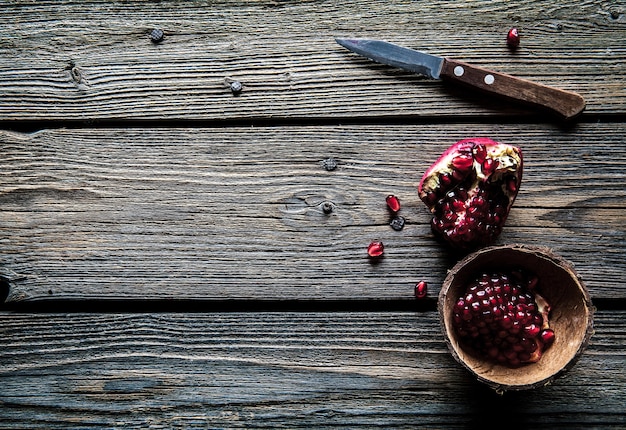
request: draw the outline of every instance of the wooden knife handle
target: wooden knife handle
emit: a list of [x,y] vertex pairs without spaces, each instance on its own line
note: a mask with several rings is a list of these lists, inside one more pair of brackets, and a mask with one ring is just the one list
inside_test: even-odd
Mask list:
[[545,108],[556,113],[566,119],[574,118],[585,109],[585,101],[583,97],[576,93],[562,90],[478,67],[462,62],[445,58],[443,64],[440,76],[446,80],[462,83],[489,93],[501,96],[531,105]]

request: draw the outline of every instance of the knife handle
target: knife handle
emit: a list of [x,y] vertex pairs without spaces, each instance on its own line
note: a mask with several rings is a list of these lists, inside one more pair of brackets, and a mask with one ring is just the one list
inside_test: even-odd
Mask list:
[[576,93],[562,90],[526,80],[508,75],[492,71],[451,59],[445,58],[442,67],[440,76],[450,81],[458,82],[481,90],[486,92],[528,104],[545,108],[556,113],[566,119],[574,118],[585,109],[585,101],[583,97]]

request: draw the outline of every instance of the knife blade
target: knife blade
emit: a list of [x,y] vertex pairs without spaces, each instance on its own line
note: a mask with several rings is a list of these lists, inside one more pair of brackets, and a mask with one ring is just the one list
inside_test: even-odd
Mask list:
[[439,79],[465,85],[482,91],[486,93],[510,99],[524,104],[549,110],[565,119],[570,119],[580,114],[585,109],[585,101],[583,97],[574,92],[567,91],[480,67],[446,57],[441,57],[404,47],[384,41],[369,39],[353,39],[335,38],[338,44],[373,61],[424,75],[433,79]]

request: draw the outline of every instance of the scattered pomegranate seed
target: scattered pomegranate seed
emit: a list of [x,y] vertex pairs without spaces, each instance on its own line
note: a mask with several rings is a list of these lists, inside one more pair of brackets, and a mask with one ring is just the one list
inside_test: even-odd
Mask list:
[[528,289],[528,284],[536,278],[519,270],[508,273],[484,273],[471,282],[464,293],[457,300],[453,309],[453,326],[461,341],[474,353],[510,367],[517,367],[523,364],[538,361],[545,350],[554,340],[554,330],[541,328],[548,325],[547,313],[543,315],[536,301],[546,301]]
[[415,297],[419,299],[424,298],[427,296],[427,282],[423,281],[419,281],[415,286],[414,291]]
[[520,44],[520,37],[517,28],[511,28],[507,34],[506,42],[509,47],[509,48],[514,50],[518,48]]
[[382,256],[384,251],[384,246],[382,242],[378,241],[375,241],[370,243],[367,249],[368,255],[373,258],[376,258]]
[[388,195],[386,198],[386,202],[388,207],[393,213],[397,213],[400,209],[401,208],[400,201],[398,197],[394,195]]

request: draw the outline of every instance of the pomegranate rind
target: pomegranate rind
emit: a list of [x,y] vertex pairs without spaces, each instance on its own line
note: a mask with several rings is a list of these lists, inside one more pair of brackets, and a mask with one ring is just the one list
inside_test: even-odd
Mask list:
[[[442,330],[449,350],[454,359],[464,367],[480,381],[498,392],[525,390],[547,385],[556,378],[564,375],[577,362],[588,345],[593,332],[593,315],[594,309],[587,289],[571,263],[561,257],[548,248],[515,244],[513,245],[487,247],[470,254],[457,263],[448,273],[441,288],[438,300],[438,308]],[[457,299],[469,280],[479,272],[495,268],[505,270],[518,267],[533,272],[539,277],[542,286],[541,293],[551,307],[550,327],[558,334],[549,348],[544,351],[540,360],[518,368],[503,366],[475,356],[465,350],[455,333],[452,318],[452,311]]]
[[501,143],[485,137],[477,137],[459,141],[451,146],[426,170],[418,185],[418,195],[433,214],[432,230],[436,237],[459,249],[470,249],[491,244],[499,235],[515,200],[521,184],[523,169],[523,158],[521,149],[512,145]]

